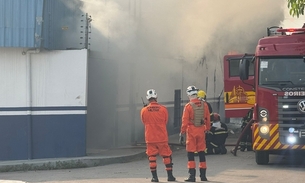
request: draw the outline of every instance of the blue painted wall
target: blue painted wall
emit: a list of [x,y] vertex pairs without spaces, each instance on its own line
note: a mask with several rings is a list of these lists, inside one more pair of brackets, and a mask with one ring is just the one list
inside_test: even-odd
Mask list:
[[[32,159],[49,158],[72,157],[86,156],[86,114],[66,114],[64,115],[28,115],[0,116],[0,161],[7,160],[21,160]],[[27,108],[5,108],[1,108],[0,110],[4,111],[17,112],[15,111],[21,112]],[[40,108],[36,107],[33,111],[41,111],[41,109],[56,110],[65,110],[65,107],[51,108]],[[68,109],[83,110],[87,107],[66,107],[68,113]]]
[[29,138],[28,131],[28,117],[26,116],[0,116],[0,132],[1,136],[0,141],[1,146],[0,151],[0,160],[17,160],[28,159],[28,136]]
[[32,154],[33,159],[46,158],[71,157],[86,156],[86,143],[85,145],[86,125],[85,123],[86,119],[86,115],[54,115],[34,116],[32,117],[33,131],[33,156]]

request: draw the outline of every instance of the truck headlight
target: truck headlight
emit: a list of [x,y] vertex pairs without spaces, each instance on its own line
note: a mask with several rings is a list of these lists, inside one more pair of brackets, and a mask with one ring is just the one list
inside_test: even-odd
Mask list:
[[259,127],[258,128],[259,132],[259,136],[264,139],[269,140],[270,140],[270,135],[269,114],[268,110],[265,108],[259,107],[258,109],[259,113],[258,118],[258,123]]
[[269,132],[269,126],[265,125],[264,125],[260,127],[260,132],[263,134],[268,134]]
[[296,142],[296,137],[292,135],[289,135],[287,138],[287,142],[290,144],[295,144]]

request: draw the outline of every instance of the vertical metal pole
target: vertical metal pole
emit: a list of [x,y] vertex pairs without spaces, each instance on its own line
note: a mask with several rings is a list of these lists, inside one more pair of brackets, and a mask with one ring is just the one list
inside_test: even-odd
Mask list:
[[[184,61],[183,57],[180,58],[181,64],[181,90],[184,90]],[[181,102],[183,100],[183,96],[181,96]]]
[[136,107],[134,97],[135,89],[134,91],[135,75],[135,65],[133,61],[130,61],[130,88],[129,103],[130,107],[129,110],[130,114],[130,118],[131,138],[131,142],[132,144],[135,143],[135,117]]
[[206,93],[208,93],[208,75],[206,78]]
[[118,113],[117,108],[115,114],[114,119],[115,117],[114,126],[114,140],[113,138],[114,143],[114,147],[118,147]]
[[32,148],[33,150],[32,124],[32,76],[31,55],[34,54],[38,53],[41,51],[38,49],[36,50],[30,50],[26,51],[26,93],[26,105],[27,109],[28,125],[27,133],[28,131],[28,159],[32,159],[32,153],[33,155]]
[[174,97],[174,128],[177,128],[181,126],[181,111],[182,113],[181,108],[181,90],[177,89],[179,90],[175,90]]
[[[215,67],[214,74],[214,100],[216,97],[216,69]],[[215,108],[215,102],[213,102],[213,108]],[[219,109],[216,110],[219,111]]]
[[85,18],[85,48],[88,49],[88,13],[86,13]]

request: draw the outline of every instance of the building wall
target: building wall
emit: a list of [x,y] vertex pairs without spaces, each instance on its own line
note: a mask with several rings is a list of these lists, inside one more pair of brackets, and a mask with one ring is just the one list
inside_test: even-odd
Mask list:
[[47,51],[24,51],[23,49],[11,48],[1,48],[0,53],[2,56],[0,59],[0,81],[2,85],[0,92],[0,160],[34,159],[41,158],[73,157],[86,155],[86,124],[87,102],[87,50]]
[[[251,53],[255,48],[258,39],[266,35],[265,31],[267,26],[280,24],[282,17],[282,4],[278,0],[268,1],[263,8],[258,1],[253,0],[246,4],[239,1],[232,2],[230,10],[225,3],[216,3],[212,0],[208,1],[209,6],[205,6],[205,1],[198,1],[194,2],[182,1],[178,3],[174,0],[163,1],[113,0],[98,1],[84,0],[2,0],[0,6],[0,47],[37,47],[33,42],[35,35],[42,36],[41,47],[50,50],[60,50],[84,48],[85,27],[84,18],[85,13],[92,15],[92,26],[90,36],[90,51],[88,65],[88,118],[86,126],[87,132],[87,149],[101,149],[129,145],[137,141],[143,140],[143,126],[140,121],[139,112],[142,105],[141,97],[145,98],[146,90],[152,88],[157,90],[159,103],[174,103],[174,93],[175,89],[181,89],[181,101],[188,100],[184,90],[190,85],[194,85],[206,91],[209,102],[211,102],[215,112],[219,112],[223,117],[223,56],[232,50],[241,53]],[[30,102],[25,98],[29,96],[22,91],[29,86],[25,82],[27,76],[23,68],[13,67],[5,77],[18,73],[24,76],[14,77],[17,85],[10,82],[6,84],[11,90],[4,95],[17,99],[25,105]],[[20,148],[27,148],[30,143],[37,141],[25,138],[29,130],[44,131],[44,124],[41,129],[30,128],[32,123],[27,124],[21,121],[37,120],[33,118],[29,118],[25,118],[9,125],[19,126],[24,125],[24,131],[17,131],[16,139],[9,139],[20,142]],[[55,82],[42,78],[38,78],[45,81],[34,84],[30,87],[43,87],[35,91],[35,96],[47,93],[53,97],[41,98],[37,102],[33,96],[33,103],[44,101],[56,106],[57,102],[53,98],[57,96],[48,91],[57,92],[49,87],[45,88],[44,82]],[[42,34],[32,31],[37,28],[39,16],[32,16],[34,10],[42,12],[43,20]],[[253,16],[254,12],[240,16],[237,12],[258,9],[252,7],[260,7],[260,17]],[[18,52],[9,58],[11,64],[24,57]],[[173,109],[171,105],[168,129],[173,131]],[[224,13],[214,16],[210,16],[215,8]],[[3,107],[13,105],[15,101],[8,100]],[[20,22],[14,27],[9,24],[12,20]],[[63,100],[68,100],[68,94],[75,98],[74,93],[68,93],[66,98],[58,97]],[[17,65],[26,67],[25,63],[20,61]],[[51,85],[59,89],[66,85]],[[65,94],[66,90],[60,90],[59,94]],[[34,34],[28,34],[24,29],[29,30]],[[21,108],[14,112],[21,112],[25,109]],[[8,45],[15,40],[15,46]],[[31,110],[45,110],[37,107]],[[11,127],[9,132],[14,132],[15,128]],[[32,13],[31,17],[27,16],[26,12]],[[42,157],[42,151],[39,155],[33,154],[38,157]],[[1,56],[5,57],[6,52],[2,52]],[[64,82],[64,78],[56,78]],[[50,156],[47,150],[45,156]],[[270,7],[274,10],[270,14]],[[45,65],[37,70],[44,69]],[[204,6],[206,11],[201,11]],[[58,76],[52,73],[52,77]],[[12,117],[8,115],[3,117]]]
[[84,48],[88,45],[85,45],[86,33],[86,14],[79,9],[81,5],[81,2],[62,0],[44,0],[43,19],[44,20],[43,25],[43,30],[42,37],[43,35],[42,47],[50,50],[54,50],[79,49]]
[[82,3],[74,1],[58,0],[0,0],[0,47],[31,48],[44,48],[50,50],[80,49],[86,47],[86,14],[79,9]]

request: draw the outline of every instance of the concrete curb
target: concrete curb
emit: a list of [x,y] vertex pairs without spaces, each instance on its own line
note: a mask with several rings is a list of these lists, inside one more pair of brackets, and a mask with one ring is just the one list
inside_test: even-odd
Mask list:
[[[65,158],[44,159],[24,160],[8,161],[0,162],[0,172],[8,172],[25,171],[48,170],[68,169],[93,167],[119,163],[125,163],[133,161],[140,160],[147,157],[146,152],[146,147],[145,143],[139,143],[134,146],[124,147],[116,149],[111,149],[95,153],[89,154],[85,157]],[[172,143],[177,142],[178,134],[173,134],[175,135],[170,136],[169,143],[173,152],[186,146],[178,143]],[[228,136],[230,137],[227,140],[226,146],[233,146],[237,140],[238,134]]]
[[18,163],[16,162],[9,165],[0,165],[0,172],[4,172],[25,171],[48,170],[65,169],[82,168],[100,166],[109,165],[107,164],[124,163],[129,162],[141,159],[145,157],[147,157],[146,156],[145,152],[140,152],[132,155],[121,156],[103,157],[88,157],[72,158],[60,160],[56,159],[57,160],[45,160],[31,161],[22,163]]

